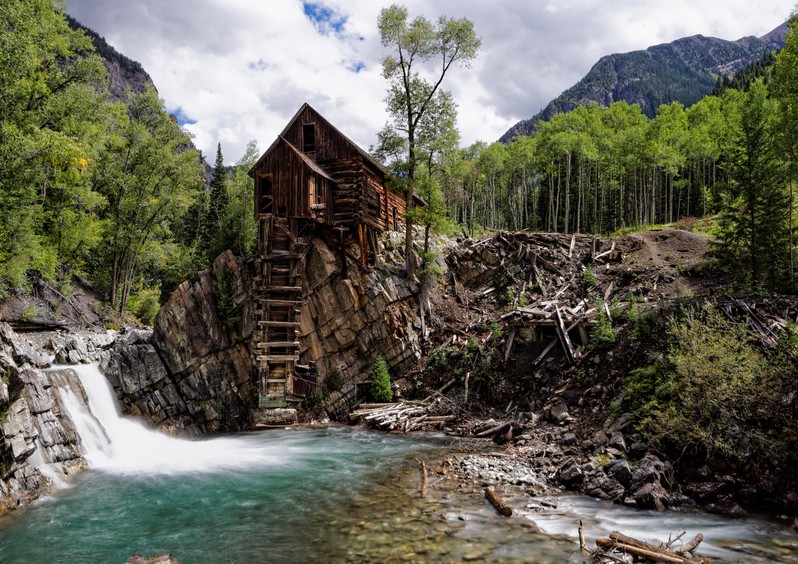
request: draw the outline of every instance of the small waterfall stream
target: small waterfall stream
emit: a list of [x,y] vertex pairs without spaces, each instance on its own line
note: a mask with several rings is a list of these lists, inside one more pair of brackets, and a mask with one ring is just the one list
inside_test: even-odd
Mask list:
[[175,438],[150,428],[129,417],[122,417],[112,387],[96,365],[54,367],[53,369],[70,368],[76,371],[88,398],[88,410],[80,397],[70,388],[60,388],[59,393],[81,437],[84,456],[92,469],[117,474],[176,474],[190,472],[213,472],[251,467],[271,466],[288,463],[291,453],[283,449],[261,445],[247,436],[227,437],[193,440]]
[[96,366],[69,366],[77,372],[88,397],[88,410],[80,391],[64,385],[58,392],[80,435],[89,470],[72,479],[69,488],[60,489],[49,499],[0,522],[0,562],[123,562],[133,551],[148,554],[169,552],[182,562],[296,562],[313,560],[331,562],[404,560],[421,561],[583,562],[575,542],[578,518],[584,519],[589,542],[616,529],[650,540],[663,540],[684,530],[705,533],[704,553],[712,556],[712,562],[798,562],[798,542],[787,526],[752,518],[734,519],[693,511],[637,511],[578,496],[557,497],[558,509],[545,518],[526,508],[531,499],[522,492],[505,497],[519,511],[510,519],[501,518],[484,500],[480,484],[468,487],[431,477],[426,499],[417,498],[419,456],[433,464],[453,449],[448,439],[425,436],[402,437],[347,428],[295,429],[220,436],[194,441],[170,437],[120,415],[112,389]]

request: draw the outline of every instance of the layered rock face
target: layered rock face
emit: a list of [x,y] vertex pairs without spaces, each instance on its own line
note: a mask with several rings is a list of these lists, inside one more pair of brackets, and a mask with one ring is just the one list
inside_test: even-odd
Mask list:
[[[250,349],[255,309],[252,277],[248,263],[227,252],[217,257],[211,270],[202,272],[196,282],[184,282],[172,295],[157,316],[152,334],[136,332],[118,340],[109,359],[102,367],[119,396],[126,414],[143,416],[160,427],[187,434],[250,428],[258,394]],[[322,240],[312,239],[306,261],[299,335],[301,364],[315,364],[320,384],[333,374],[339,383],[333,390],[333,403],[345,403],[357,394],[356,384],[367,380],[376,357],[382,356],[395,374],[405,370],[420,358],[420,348],[414,327],[416,306],[413,286],[384,270],[365,272],[350,264],[348,279],[341,276],[338,258]]]
[[49,489],[49,484],[41,469],[46,463],[54,474],[69,475],[85,467],[85,462],[81,455],[80,438],[57,390],[61,388],[70,388],[75,394],[83,395],[82,387],[74,371],[68,370],[45,374],[37,369],[37,361],[43,365],[48,364],[49,359],[42,355],[28,356],[22,340],[4,323],[0,323],[0,514],[33,501]]
[[211,269],[200,273],[197,282],[185,282],[175,290],[158,315],[152,332],[134,332],[116,343],[108,361],[101,366],[121,401],[125,414],[142,416],[156,425],[180,433],[193,435],[221,430],[242,430],[249,427],[251,407],[256,403],[257,391],[250,377],[251,368],[249,345],[253,325],[252,288],[251,277],[245,262],[227,252],[217,257]]
[[356,384],[369,379],[372,366],[378,357],[383,357],[394,375],[408,370],[421,356],[419,337],[414,327],[417,322],[416,288],[402,277],[380,269],[368,272],[352,267],[346,279],[341,276],[338,262],[331,249],[319,241],[313,241],[306,265],[299,336],[302,364],[315,363],[321,384],[333,375],[340,376],[341,392],[353,391]]

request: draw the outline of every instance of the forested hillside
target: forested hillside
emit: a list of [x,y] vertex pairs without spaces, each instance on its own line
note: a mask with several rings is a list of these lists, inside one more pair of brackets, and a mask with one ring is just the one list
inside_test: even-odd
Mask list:
[[[249,251],[254,232],[249,217],[251,188],[243,169],[258,153],[253,143],[234,174],[218,169],[214,207],[205,191],[200,156],[191,143],[190,137],[167,113],[153,86],[143,79],[138,89],[110,94],[106,69],[90,38],[77,26],[70,27],[64,15],[48,0],[8,0],[0,13],[0,131],[0,256],[0,298],[45,284],[68,294],[73,276],[87,277],[119,314],[130,308],[141,320],[150,321],[159,306],[160,295],[205,266],[218,249],[231,247],[242,253]],[[109,49],[112,64],[146,77],[140,67]]]
[[518,123],[501,137],[501,141],[508,142],[518,135],[529,135],[540,120],[549,120],[556,114],[570,111],[581,105],[597,102],[604,106],[620,101],[639,105],[644,115],[653,119],[659,106],[677,101],[688,107],[710,92],[718,79],[730,76],[783,46],[787,27],[783,24],[761,38],[748,37],[732,41],[698,35],[655,46],[642,50],[602,57],[580,81],[553,100],[536,116]]
[[595,102],[539,122],[535,136],[520,136],[508,144],[479,142],[461,151],[438,151],[427,185],[426,197],[434,202],[436,190],[446,202],[447,217],[471,230],[482,228],[514,230],[525,229],[561,232],[608,233],[650,225],[676,222],[685,218],[716,215],[718,220],[716,257],[739,272],[742,286],[748,289],[795,290],[795,203],[793,189],[798,165],[798,36],[791,32],[785,48],[776,56],[774,78],[767,83],[760,76],[741,90],[728,88],[719,96],[706,96],[688,109],[678,102],[659,106],[653,119],[646,116],[640,106],[622,101],[603,107]]

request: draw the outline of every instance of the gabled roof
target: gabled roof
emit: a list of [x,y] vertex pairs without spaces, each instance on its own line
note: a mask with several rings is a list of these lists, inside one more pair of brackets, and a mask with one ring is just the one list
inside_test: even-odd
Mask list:
[[281,133],[277,138],[261,156],[258,160],[248,172],[249,176],[254,177],[254,171],[269,154],[280,144],[284,144],[294,153],[315,173],[332,182],[335,180],[328,174],[313,160],[284,138]]
[[299,108],[299,109],[288,123],[280,135],[284,137],[307,107],[309,109],[329,126],[333,130],[349,143],[363,158],[373,165],[380,171],[387,174],[387,170],[383,165],[367,152],[360,147],[350,139],[337,128],[327,120],[322,115],[306,102]]

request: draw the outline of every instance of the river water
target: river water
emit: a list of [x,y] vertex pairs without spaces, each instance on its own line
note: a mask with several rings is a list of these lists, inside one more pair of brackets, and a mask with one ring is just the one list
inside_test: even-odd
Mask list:
[[418,499],[418,458],[434,468],[456,446],[448,438],[425,436],[403,437],[342,428],[276,430],[190,441],[165,436],[120,415],[111,389],[95,366],[76,367],[89,399],[91,414],[71,390],[60,390],[79,431],[90,468],[33,507],[0,521],[0,562],[123,562],[133,552],[148,554],[169,552],[182,563],[225,562],[343,562],[431,561],[581,562],[574,539],[579,516],[585,521],[589,542],[614,530],[654,540],[689,529],[689,536],[703,531],[705,552],[719,562],[798,562],[794,539],[787,527],[757,519],[728,519],[697,512],[674,511],[663,513],[633,511],[577,496],[549,499],[557,508],[538,515],[541,500],[510,494],[507,501],[520,510],[511,520],[500,517],[482,498],[480,485],[470,486],[431,477],[426,499]]

